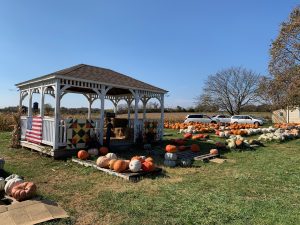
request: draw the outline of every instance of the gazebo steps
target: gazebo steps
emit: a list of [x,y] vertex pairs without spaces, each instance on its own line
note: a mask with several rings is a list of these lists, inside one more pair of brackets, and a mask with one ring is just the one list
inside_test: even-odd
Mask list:
[[23,149],[24,148],[28,148],[42,153],[45,154],[52,156],[54,156],[53,151],[53,149],[51,147],[37,144],[26,141],[21,141],[20,143]]

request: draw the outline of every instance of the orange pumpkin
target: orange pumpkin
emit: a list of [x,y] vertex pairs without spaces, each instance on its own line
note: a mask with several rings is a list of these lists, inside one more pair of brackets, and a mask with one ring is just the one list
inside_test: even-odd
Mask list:
[[116,159],[111,159],[109,162],[108,167],[109,165],[109,169],[113,170],[114,166],[114,163],[118,160]]
[[89,156],[88,152],[84,150],[80,150],[77,155],[78,158],[84,160],[86,160]]
[[148,157],[144,160],[147,161],[154,162],[154,159],[152,157]]
[[166,145],[165,151],[166,150],[168,152],[172,153],[177,151],[177,149],[175,145]]
[[200,149],[199,145],[195,144],[192,144],[191,147],[191,151],[194,152],[199,152],[200,150]]
[[32,182],[24,182],[18,185],[14,186],[11,192],[12,198],[13,196],[16,200],[21,201],[32,198],[36,193],[37,188],[35,184]]
[[125,171],[127,167],[127,163],[123,160],[116,160],[113,165],[113,169],[117,172],[121,172]]
[[219,154],[218,153],[218,150],[216,149],[211,149],[210,152],[210,154],[215,155]]
[[146,172],[151,171],[152,171],[156,168],[155,167],[154,163],[149,161],[146,161],[142,163],[142,170],[144,171],[148,171]]
[[100,147],[99,151],[101,155],[106,155],[108,153],[109,149],[107,147],[103,146],[101,147]]

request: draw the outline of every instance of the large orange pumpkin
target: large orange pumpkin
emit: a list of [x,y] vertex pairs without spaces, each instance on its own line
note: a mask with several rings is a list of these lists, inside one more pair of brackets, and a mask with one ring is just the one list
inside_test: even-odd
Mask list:
[[113,169],[117,172],[121,172],[125,171],[127,167],[127,163],[123,160],[117,160],[113,165]]
[[175,145],[166,145],[165,151],[166,150],[168,152],[172,153],[177,151],[177,149]]
[[100,147],[99,151],[101,155],[106,155],[108,153],[109,149],[107,147],[103,146],[101,147]]
[[114,163],[118,160],[116,159],[111,159],[109,162],[108,167],[109,165],[109,169],[113,170],[114,166]]
[[199,145],[195,144],[192,144],[191,147],[191,151],[194,152],[199,152],[200,150],[200,149]]
[[16,200],[21,201],[32,198],[36,193],[37,188],[35,184],[32,182],[24,182],[18,185],[14,186],[11,192],[12,198],[13,196]]
[[84,150],[80,150],[77,155],[79,159],[86,160],[89,156],[88,152]]
[[142,163],[142,170],[145,171],[150,172],[148,171],[153,171],[155,168],[155,164],[154,163],[149,161],[146,161]]

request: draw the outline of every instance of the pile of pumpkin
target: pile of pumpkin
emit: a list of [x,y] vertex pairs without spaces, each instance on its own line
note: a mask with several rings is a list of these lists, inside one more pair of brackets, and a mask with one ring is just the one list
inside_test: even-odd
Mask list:
[[238,135],[234,136],[233,134],[229,139],[226,140],[227,146],[228,149],[233,150],[237,149],[250,148],[252,144],[253,145],[257,145],[262,146],[262,144],[259,140],[253,139],[248,140],[243,138],[242,136]]
[[290,128],[300,128],[300,123],[278,123],[274,124],[274,127],[277,128],[287,129]]
[[139,172],[143,171],[148,172],[155,170],[155,166],[153,158],[149,157],[141,156],[135,156],[130,159],[132,160],[128,160],[118,159],[115,153],[108,153],[107,155],[99,157],[96,162],[97,166],[102,167],[100,168],[105,168],[113,170],[117,172],[124,172],[130,170],[128,171],[135,172]]
[[108,153],[109,149],[107,147],[103,146],[99,148],[99,151],[97,148],[93,148],[89,149],[86,151],[87,150],[82,150],[78,151],[77,156],[80,159],[85,160],[89,158],[91,156],[96,156],[94,157],[101,155],[106,155]]
[[219,125],[218,124],[208,123],[191,122],[187,123],[171,122],[170,122],[165,122],[164,124],[164,128],[166,128],[180,130],[180,133],[197,133],[195,132],[202,133],[209,133],[214,132],[215,129],[219,129]]
[[[4,196],[4,192],[7,195],[12,197],[19,201],[21,201],[29,199],[35,196],[36,195],[37,187],[33,182],[25,182],[23,178],[21,176],[14,174],[13,174],[8,177],[4,179],[4,178],[0,177],[0,192],[3,196],[0,199]],[[3,170],[5,161],[3,158],[0,158],[0,170]]]
[[[192,162],[192,160],[183,158],[179,160],[177,160],[178,158],[176,153],[179,151],[185,151],[187,146],[183,146],[186,148],[184,148],[181,146],[172,145],[168,144],[170,145],[166,145],[165,150],[166,152],[164,158],[164,165],[168,167],[174,167],[179,164],[180,166],[184,167],[191,166]],[[193,152],[199,152],[200,150],[200,146],[197,144],[193,144],[190,146],[190,150]],[[216,155],[218,154],[218,150],[216,149],[211,149],[209,154]]]

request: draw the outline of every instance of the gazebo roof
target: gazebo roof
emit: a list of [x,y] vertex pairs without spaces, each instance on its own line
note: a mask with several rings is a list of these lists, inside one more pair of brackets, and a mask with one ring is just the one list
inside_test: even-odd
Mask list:
[[163,89],[154,86],[122,74],[109,69],[94,66],[83,64],[79,64],[74,66],[61,70],[33,79],[20,83],[15,85],[20,88],[22,86],[38,82],[52,78],[58,78],[75,80],[79,80],[89,82],[93,82],[108,85],[115,87],[127,89],[129,88],[141,90],[145,90],[154,92],[159,93],[167,93],[167,91]]

